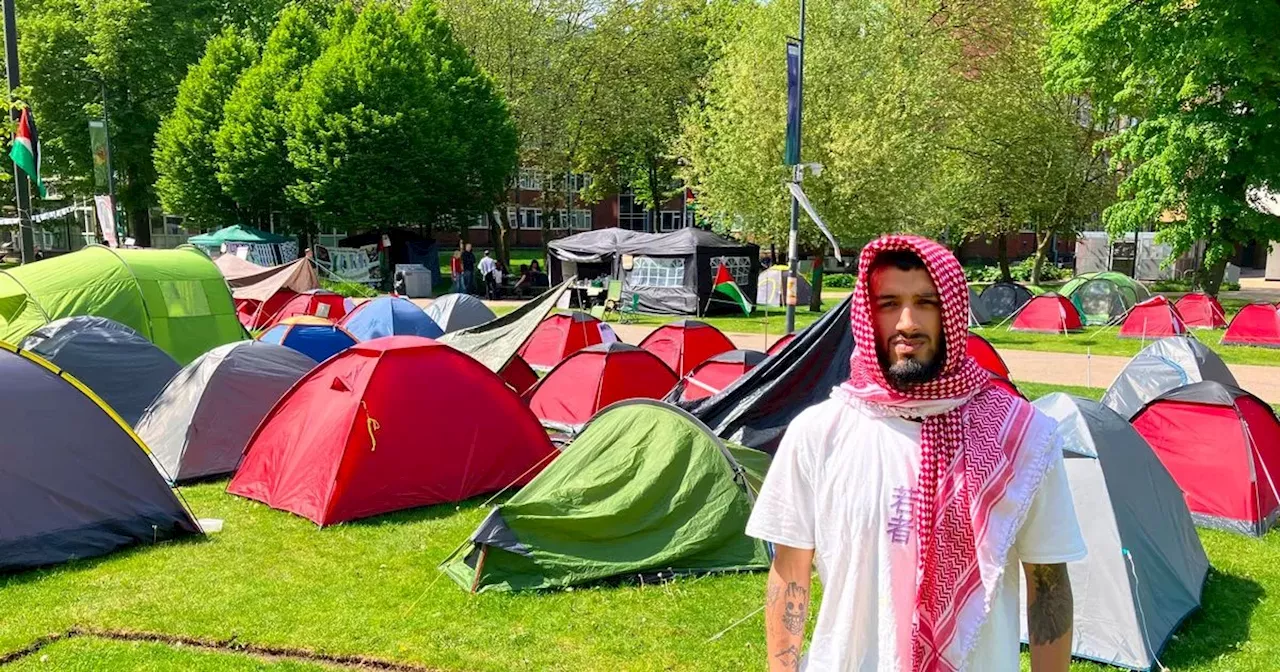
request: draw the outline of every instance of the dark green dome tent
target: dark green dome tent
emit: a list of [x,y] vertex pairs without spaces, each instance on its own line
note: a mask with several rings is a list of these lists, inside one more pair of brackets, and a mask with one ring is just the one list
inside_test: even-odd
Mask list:
[[768,569],[770,560],[764,543],[745,535],[745,526],[770,457],[762,452],[724,445],[705,425],[676,407],[650,400],[625,400],[603,410],[559,457],[505,504],[495,508],[456,555],[445,561],[440,569],[468,592],[509,591],[562,588],[606,579]]
[[1121,318],[1136,304],[1152,297],[1150,291],[1141,283],[1123,274],[1112,271],[1083,274],[1074,278],[1061,288],[1059,292],[1070,299],[1080,312],[1087,326],[1105,325]]

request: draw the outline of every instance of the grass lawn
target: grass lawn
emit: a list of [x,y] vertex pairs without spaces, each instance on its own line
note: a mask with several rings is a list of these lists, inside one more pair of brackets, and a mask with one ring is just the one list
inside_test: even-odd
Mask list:
[[[1130,357],[1139,353],[1145,343],[1142,339],[1120,338],[1115,327],[1091,327],[1082,332],[1065,335],[1008,331],[1007,325],[1002,327],[989,327],[976,331],[999,349],[1084,353]],[[1223,330],[1193,330],[1193,335],[1204,344],[1217,353],[1228,364],[1280,366],[1280,349],[1242,346],[1224,346],[1219,344]]]
[[[765,575],[749,574],[689,578],[656,585],[601,586],[543,594],[470,596],[434,569],[487,514],[480,500],[413,510],[321,530],[305,520],[223,492],[225,481],[184,488],[183,495],[198,516],[225,519],[225,530],[204,539],[165,544],[0,578],[0,656],[27,646],[40,637],[73,629],[145,632],[255,646],[303,649],[326,655],[358,655],[441,670],[700,670],[711,671],[761,669],[764,660],[761,605]],[[1200,532],[1214,566],[1206,587],[1203,610],[1189,619],[1161,658],[1172,670],[1201,672],[1271,672],[1280,650],[1280,533],[1259,540],[1213,531]],[[10,665],[14,670],[258,670],[295,672],[330,669],[312,664],[154,643],[125,642],[86,636],[59,641]],[[1031,397],[1065,388],[1019,383]],[[1102,390],[1069,387],[1070,392],[1097,397]],[[712,642],[712,636],[746,617],[742,624]],[[1079,662],[1073,670],[1110,669]]]

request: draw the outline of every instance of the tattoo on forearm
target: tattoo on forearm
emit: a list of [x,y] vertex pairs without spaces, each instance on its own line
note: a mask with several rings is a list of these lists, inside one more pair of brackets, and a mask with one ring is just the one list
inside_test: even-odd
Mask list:
[[782,593],[782,588],[777,582],[770,582],[768,586],[766,597],[766,605],[770,607],[776,604]]
[[798,650],[795,645],[791,645],[779,652],[775,657],[786,669],[799,669],[800,655]]
[[793,635],[802,636],[804,632],[809,600],[809,590],[794,582],[789,582],[784,593],[785,609],[782,618],[783,626]]
[[1065,564],[1054,564],[1050,565],[1033,565],[1030,572],[1035,588],[1035,600],[1028,604],[1027,619],[1031,645],[1045,645],[1053,642],[1070,632],[1072,627],[1073,601],[1068,572]]

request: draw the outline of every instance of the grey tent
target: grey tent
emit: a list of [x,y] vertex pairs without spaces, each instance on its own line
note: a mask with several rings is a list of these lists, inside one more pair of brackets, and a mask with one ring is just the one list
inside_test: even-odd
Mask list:
[[21,349],[33,352],[69,373],[90,388],[130,425],[135,424],[146,408],[181,367],[172,357],[131,328],[106,318],[90,316],[79,316],[55,320],[34,331],[21,342]]
[[991,314],[977,292],[970,286],[968,290],[970,308],[969,323],[970,327],[980,326],[992,320]]
[[[1065,466],[1073,501],[1089,553],[1085,559],[1067,564],[1074,595],[1073,655],[1130,669],[1149,670],[1180,622],[1199,607],[1209,564],[1179,488],[1144,439],[1122,417],[1098,403],[1056,392],[1036,400],[1035,407],[1059,421],[1064,443]],[[1027,642],[1025,618],[1021,637]],[[1026,605],[1025,584],[1022,589],[1022,604]]]
[[796,335],[792,341],[715,395],[690,402],[679,401],[681,387],[677,386],[665,400],[690,412],[721,438],[772,454],[790,422],[803,410],[827,398],[833,388],[849,378],[853,341],[849,312],[852,294],[836,307]]
[[1032,292],[1024,286],[1013,282],[997,282],[985,288],[980,295],[980,300],[991,319],[1002,320],[1013,315],[1033,297]]
[[[758,277],[755,303],[759,306],[773,306],[778,307],[786,305],[786,290],[789,270],[787,266],[777,265],[764,270]],[[810,302],[812,295],[812,288],[807,278],[802,274],[798,274],[796,291],[797,299],[797,305],[805,305]]]
[[454,293],[439,297],[424,310],[446,334],[452,332],[478,326],[494,319],[496,315],[479,298],[466,294]]
[[574,276],[586,279],[594,279],[603,276],[618,277],[620,250],[627,246],[656,238],[656,234],[644,233],[616,227],[610,227],[571,235],[548,242],[549,264],[548,270],[550,281],[557,283]]
[[292,385],[316,365],[313,359],[289,347],[258,341],[242,341],[221,346],[203,355],[184,368],[172,379],[137,423],[136,432],[151,449],[153,460],[171,483],[231,473],[235,470],[248,440],[261,420]]
[[1234,387],[1238,386],[1233,374],[1217,354],[1194,338],[1183,336],[1171,336],[1152,342],[1130,361],[1115,379],[1101,400],[1102,404],[1130,420],[1149,402],[1168,391],[1193,383],[1208,380]]
[[35,356],[0,343],[0,392],[6,400],[0,407],[0,422],[6,430],[0,445],[0,545],[0,574],[104,554],[128,545],[161,541],[199,532],[197,524],[149,462],[145,448],[99,400],[81,391],[54,367],[33,361]]

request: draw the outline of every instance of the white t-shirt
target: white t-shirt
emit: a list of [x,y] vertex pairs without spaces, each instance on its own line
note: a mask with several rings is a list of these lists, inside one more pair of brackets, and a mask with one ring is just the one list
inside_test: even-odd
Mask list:
[[[879,416],[842,400],[830,399],[802,412],[789,426],[769,470],[746,530],[748,535],[777,544],[814,551],[823,591],[815,628],[803,668],[815,672],[895,672],[911,668],[911,629],[896,624],[912,622],[916,594],[917,544],[911,500],[916,488],[920,457],[921,424],[904,419]],[[1020,563],[1049,564],[1077,561],[1086,555],[1062,461],[1059,449],[1019,531],[991,607],[966,666],[984,672],[1019,671],[1020,630],[1019,595]]]
[[478,269],[483,276],[495,270],[497,263],[493,258],[486,256],[480,259],[478,263]]

